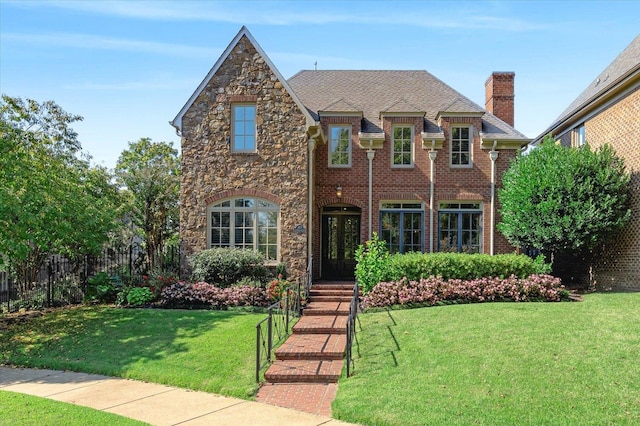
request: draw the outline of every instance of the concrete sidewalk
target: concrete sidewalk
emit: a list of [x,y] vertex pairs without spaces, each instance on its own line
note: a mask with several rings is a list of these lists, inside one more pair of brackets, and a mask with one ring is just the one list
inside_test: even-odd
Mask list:
[[243,425],[276,426],[292,425],[309,426],[324,425],[328,426],[349,425],[334,419],[265,404],[161,385],[137,381],[83,373],[4,367],[0,367],[0,390],[23,393],[88,407],[143,421],[155,425],[194,425],[239,426]]

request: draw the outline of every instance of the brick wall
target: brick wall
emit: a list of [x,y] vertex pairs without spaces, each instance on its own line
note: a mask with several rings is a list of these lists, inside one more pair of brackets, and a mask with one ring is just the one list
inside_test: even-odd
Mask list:
[[[383,148],[375,150],[373,165],[372,232],[379,232],[379,205],[382,200],[417,200],[425,203],[424,242],[425,251],[429,251],[430,165],[428,151],[422,148],[423,119],[414,117],[385,117],[383,121],[385,140]],[[435,207],[433,236],[434,240],[434,250],[437,250],[437,207],[441,201],[472,201],[481,202],[483,206],[483,253],[490,253],[490,207],[491,163],[488,151],[480,148],[481,117],[443,118],[441,124],[446,140],[435,161],[434,203]],[[328,145],[318,145],[315,154],[315,177],[314,246],[315,270],[317,275],[320,267],[321,210],[323,206],[340,203],[350,204],[361,208],[361,242],[365,241],[368,234],[368,188],[369,164],[366,151],[358,146],[358,132],[360,128],[360,117],[326,117],[321,120],[324,133],[328,134],[330,126],[336,124],[352,124],[352,168],[328,168]],[[414,126],[414,168],[391,168],[391,143],[392,125],[405,124]],[[450,168],[449,128],[453,125],[471,125],[473,129],[472,155],[473,168]],[[500,186],[500,177],[516,154],[516,150],[501,150],[496,164],[496,209],[495,224],[499,222],[497,190]],[[507,253],[515,250],[497,230],[494,235],[494,253]],[[336,198],[336,188],[339,184],[342,188],[342,199]]]
[[[255,196],[277,203],[280,207],[280,260],[286,263],[293,277],[303,275],[307,258],[306,235],[293,232],[297,225],[307,226],[307,173],[308,149],[304,116],[276,76],[246,37],[242,37],[183,118],[181,195],[180,195],[181,210],[180,225],[183,254],[188,254],[207,248],[207,207],[220,199],[239,196]],[[256,102],[257,154],[234,154],[230,152],[231,118],[231,106],[233,102]]]
[[640,148],[637,140],[640,133],[640,88],[636,88],[634,92],[605,110],[585,123],[585,138],[591,147],[597,148],[606,143],[611,144],[618,155],[624,158],[628,170],[631,174],[631,186],[632,190],[631,203],[631,220],[623,230],[613,237],[610,243],[606,245],[604,254],[600,256],[594,264],[593,270],[596,287],[603,289],[613,288],[620,289],[633,289],[640,290]]

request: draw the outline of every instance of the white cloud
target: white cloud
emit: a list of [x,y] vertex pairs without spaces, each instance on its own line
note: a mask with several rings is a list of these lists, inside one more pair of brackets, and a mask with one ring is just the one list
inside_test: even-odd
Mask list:
[[185,90],[192,89],[198,85],[200,81],[195,79],[174,79],[164,76],[151,79],[138,81],[128,81],[108,83],[87,82],[65,85],[64,89],[87,91],[154,91],[177,90]]
[[164,43],[107,37],[86,34],[72,33],[44,33],[40,34],[10,33],[2,33],[3,40],[19,42],[36,45],[106,50],[127,51],[151,53],[172,56],[206,58],[217,58],[224,49],[215,49],[195,46],[170,43]]
[[227,1],[223,2],[187,1],[95,1],[50,1],[9,2],[9,4],[22,7],[52,7],[88,13],[138,19],[174,21],[197,21],[230,23],[241,25],[272,25],[277,26],[333,24],[338,23],[411,26],[420,28],[479,29],[516,32],[545,29],[545,25],[534,23],[511,17],[507,12],[497,16],[486,15],[486,3],[471,3],[463,10],[451,7],[451,3],[428,3],[425,7],[419,3],[411,3],[410,12],[397,12],[403,9],[401,2],[352,2],[346,1],[335,4],[340,6],[332,10],[332,3],[318,2]]

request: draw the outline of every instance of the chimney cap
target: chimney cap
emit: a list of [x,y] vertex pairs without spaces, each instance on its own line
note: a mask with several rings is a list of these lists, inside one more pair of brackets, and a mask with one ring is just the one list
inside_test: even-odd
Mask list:
[[515,76],[515,72],[511,71],[494,71],[487,79],[485,83],[486,86],[492,79],[497,77],[498,78],[502,77],[509,78],[514,78]]

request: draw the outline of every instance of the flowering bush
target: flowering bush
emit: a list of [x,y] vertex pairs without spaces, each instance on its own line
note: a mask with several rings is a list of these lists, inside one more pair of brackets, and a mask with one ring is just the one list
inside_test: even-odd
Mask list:
[[240,306],[268,306],[269,300],[264,289],[252,286],[237,286],[222,288],[216,286],[205,282],[197,282],[193,284],[182,282],[178,282],[163,288],[160,298],[160,304],[166,307],[182,308],[183,307],[204,307],[216,309],[225,309],[229,307]]
[[567,300],[569,293],[561,284],[560,279],[547,275],[538,275],[534,274],[526,278],[518,278],[512,275],[508,278],[484,278],[469,280],[454,279],[450,280],[445,280],[440,277],[431,277],[417,281],[410,280],[405,277],[398,281],[382,282],[375,286],[372,291],[363,297],[362,306],[365,308],[397,305],[420,306],[431,306],[442,303],[473,303],[489,301],[513,301],[517,302],[532,301],[556,301]]
[[283,275],[278,275],[278,278],[272,280],[267,284],[266,289],[267,295],[269,299],[274,302],[280,300],[283,292],[292,284],[281,276]]

